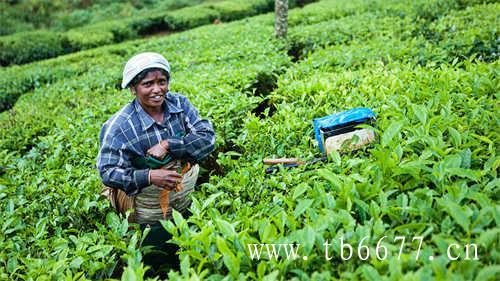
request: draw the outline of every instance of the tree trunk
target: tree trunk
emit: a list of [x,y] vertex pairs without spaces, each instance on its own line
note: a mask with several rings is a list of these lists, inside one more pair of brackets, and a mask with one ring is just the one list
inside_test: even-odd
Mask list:
[[275,36],[278,38],[285,38],[287,34],[288,21],[287,16],[288,18],[288,1],[286,0],[275,0]]

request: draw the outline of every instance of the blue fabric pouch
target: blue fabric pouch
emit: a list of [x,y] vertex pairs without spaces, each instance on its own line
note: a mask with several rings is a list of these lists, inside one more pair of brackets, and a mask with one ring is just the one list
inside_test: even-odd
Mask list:
[[321,152],[325,153],[324,143],[326,139],[331,136],[342,134],[356,130],[357,130],[356,126],[365,123],[369,123],[374,121],[376,117],[374,112],[368,108],[354,108],[349,110],[337,113],[327,116],[319,118],[315,118],[313,121],[315,137],[318,143]]

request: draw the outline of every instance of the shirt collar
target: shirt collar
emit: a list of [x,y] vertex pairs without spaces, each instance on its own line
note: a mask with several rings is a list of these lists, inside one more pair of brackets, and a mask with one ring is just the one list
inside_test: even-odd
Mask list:
[[175,113],[183,112],[184,110],[181,108],[180,107],[179,99],[175,97],[170,93],[172,92],[167,92],[166,96],[167,108],[170,114]]
[[134,106],[135,109],[138,115],[143,131],[145,131],[155,123],[154,119],[143,109],[139,102],[137,98],[135,98],[133,102]]
[[[141,123],[143,131],[145,131],[149,128],[156,122],[142,107],[136,97],[133,102],[135,110],[138,113],[138,117]],[[182,112],[184,110],[181,108],[179,108],[178,99],[174,98],[174,96],[169,92],[167,92],[165,102],[164,100],[163,106],[166,103],[167,110],[166,110],[164,115],[165,121],[170,118],[170,114]]]

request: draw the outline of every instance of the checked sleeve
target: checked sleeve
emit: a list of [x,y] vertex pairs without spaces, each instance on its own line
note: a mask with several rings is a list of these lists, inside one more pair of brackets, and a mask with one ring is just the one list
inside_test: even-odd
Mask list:
[[215,135],[213,127],[209,121],[200,117],[197,109],[191,104],[187,98],[183,97],[179,99],[181,106],[184,111],[184,123],[186,130],[186,135],[182,137],[176,136],[167,138],[170,152],[174,158],[181,159],[188,158],[196,162],[199,162],[209,155],[213,151],[215,143]]
[[101,178],[104,185],[123,190],[129,196],[137,194],[142,188],[149,185],[148,175],[149,171],[148,169],[134,169],[131,164],[130,153],[127,149],[124,143],[120,138],[110,135],[105,134],[105,128],[103,127],[101,134],[101,145],[97,160],[97,166]]

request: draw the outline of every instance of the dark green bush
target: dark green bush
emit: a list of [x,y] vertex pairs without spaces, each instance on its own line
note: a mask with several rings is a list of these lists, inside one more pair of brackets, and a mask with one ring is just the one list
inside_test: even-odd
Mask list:
[[223,1],[206,4],[202,4],[197,6],[189,7],[168,13],[164,19],[170,30],[181,30],[211,23],[216,19],[224,21],[228,21],[240,19],[249,16],[272,11],[274,10],[274,1],[268,0],[260,0],[248,1],[235,0],[231,1]]
[[418,3],[415,8],[416,14],[417,17],[429,21],[433,21],[437,19],[451,10],[459,8],[456,1],[450,0],[452,1],[432,0],[434,1],[429,1]]
[[102,28],[108,30],[113,34],[114,38],[114,42],[121,42],[130,39],[137,38],[138,34],[137,30],[133,28],[132,24],[131,26],[131,21],[127,20],[128,21],[116,21],[106,22],[102,24],[96,25],[96,28]]
[[0,36],[36,29],[47,29],[62,32],[89,24],[93,24],[105,21],[116,20],[120,20],[126,18],[147,16],[160,10],[163,14],[162,19],[166,12],[186,7],[200,4],[204,2],[212,2],[215,0],[90,0],[73,0],[69,1],[61,0],[24,0],[20,1],[12,0],[4,0],[0,2]]
[[92,12],[88,10],[75,10],[70,13],[64,12],[66,13],[61,13],[57,15],[57,20],[53,26],[54,29],[60,31],[65,31],[70,29],[79,27],[84,25],[90,23],[92,16]]
[[206,2],[202,0],[152,0],[154,7],[154,9],[158,9],[164,11],[169,11],[179,9],[190,6],[192,6]]
[[[0,243],[0,280],[66,280],[80,279],[103,280],[114,278],[143,280],[145,270],[138,244],[144,236],[113,213],[107,201],[98,195],[102,186],[95,168],[100,125],[133,98],[129,92],[116,89],[124,62],[131,54],[144,50],[162,52],[174,66],[173,90],[185,94],[214,125],[217,137],[216,161],[225,171],[221,172],[209,167],[206,180],[193,194],[192,217],[184,219],[179,217],[164,224],[173,237],[171,241],[180,246],[181,272],[170,271],[169,279],[219,279],[406,280],[494,280],[498,273],[498,142],[498,65],[473,60],[439,65],[414,63],[413,56],[441,54],[443,44],[490,38],[487,30],[496,30],[496,21],[486,19],[488,11],[494,20],[500,10],[498,4],[469,10],[467,20],[459,11],[451,11],[431,28],[444,39],[433,42],[421,36],[403,39],[403,34],[412,34],[414,17],[389,16],[371,9],[349,14],[348,18],[323,16],[324,5],[313,11],[294,10],[296,18],[312,16],[315,20],[305,21],[291,28],[290,33],[312,42],[313,53],[294,64],[290,64],[283,41],[271,39],[274,15],[270,14],[218,27],[208,26],[166,37],[135,41],[97,49],[25,66],[0,69],[0,87],[7,84],[2,79],[19,77],[28,86],[50,81],[23,96],[11,111],[0,114],[0,211],[3,219]],[[371,107],[377,114],[377,129],[380,141],[361,151],[343,154],[333,154],[329,162],[292,169],[265,176],[261,158],[292,156],[308,159],[318,152],[312,134],[312,118],[359,106]],[[301,254],[309,255],[309,260],[251,262],[245,249],[247,243],[276,242],[301,243]],[[335,260],[325,262],[322,241],[344,237],[354,246],[367,236],[372,259],[341,261],[335,248]],[[480,260],[448,261],[445,248],[452,243],[465,244],[478,241]],[[391,243],[397,234],[407,238],[423,235],[421,258],[415,258],[421,247],[416,242],[406,241],[401,260],[397,255],[398,246]],[[385,262],[373,257],[373,248],[385,237],[390,254]],[[345,14],[351,0],[344,0],[337,15]],[[259,119],[256,115],[264,101],[268,106]],[[66,69],[80,71],[88,64],[88,71],[65,74]],[[433,262],[426,258],[431,254],[437,255]],[[270,92],[265,98],[253,95]]]
[[[274,11],[274,5],[275,1],[269,0],[257,0],[251,2],[251,6],[252,6],[256,14],[259,14]],[[289,8],[292,8],[296,6],[293,2],[293,1],[289,3]],[[310,1],[313,2],[315,1]]]
[[[20,64],[49,58],[75,51],[87,49],[136,38],[140,35],[151,34],[160,31],[179,31],[211,23],[218,18],[224,21],[234,20],[273,10],[274,1],[266,0],[243,1],[238,0],[234,1],[225,1],[188,7],[173,11],[169,10],[152,14],[119,20],[111,20],[72,29],[60,35],[53,32],[47,31],[42,33],[38,32],[23,33],[0,38],[0,64],[4,66],[12,64]],[[75,16],[82,21],[86,21],[87,17],[85,13],[80,14],[75,12]],[[27,48],[24,42],[30,42]]]
[[113,35],[110,31],[95,29],[94,30],[90,29],[84,30],[72,30],[64,34],[67,36],[70,46],[74,51],[92,48],[103,45],[109,44],[113,42]]
[[29,64],[21,66],[13,66],[2,70],[0,76],[0,112],[12,107],[19,97],[23,94],[31,91],[43,85],[67,78],[68,77],[76,76],[87,71],[89,66],[87,60],[75,61],[70,57],[64,59],[64,61],[46,61],[33,64]]
[[429,31],[436,35],[428,40],[437,44],[446,52],[451,61],[457,58],[460,60],[468,59],[471,55],[476,55],[478,59],[488,62],[492,62],[498,59],[499,55],[499,41],[500,35],[497,26],[488,24],[498,21],[498,12],[492,12],[488,7],[493,7],[493,10],[498,9],[498,5],[479,5],[465,9],[454,15],[448,15],[443,17],[429,25]]
[[256,13],[250,3],[246,2],[240,2],[224,1],[222,2],[218,2],[208,5],[208,7],[217,11],[220,13],[220,20],[224,21],[228,21],[237,19],[241,18],[250,14],[254,14]]
[[148,16],[137,18],[132,19],[128,26],[133,30],[134,30],[140,35],[145,35],[153,33],[159,31],[164,30],[168,30],[168,24],[164,20],[165,13],[149,15]]
[[0,1],[0,36],[6,35],[18,32],[26,31],[34,29],[34,25],[25,21],[24,22],[23,11],[16,9],[7,3]]
[[220,13],[218,11],[211,9],[207,7],[200,6],[196,6],[179,10],[168,14],[164,18],[164,20],[167,24],[170,30],[183,30],[194,27],[206,24],[209,24],[220,17]]
[[49,31],[35,31],[31,32],[25,32],[7,36],[0,38],[0,65],[5,66],[11,64],[20,64],[52,57],[68,52],[68,50],[64,48],[66,39],[62,36],[56,33]]

